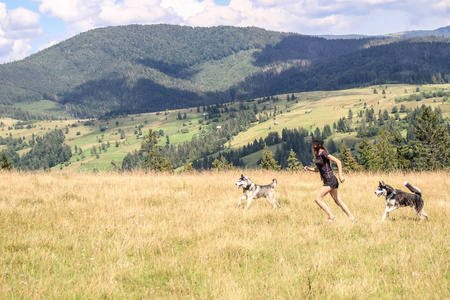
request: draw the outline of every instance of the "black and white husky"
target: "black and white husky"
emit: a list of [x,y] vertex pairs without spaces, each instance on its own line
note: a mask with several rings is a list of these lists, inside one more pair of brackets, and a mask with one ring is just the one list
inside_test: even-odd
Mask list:
[[277,179],[273,179],[272,183],[265,185],[259,185],[253,182],[249,179],[247,175],[241,175],[236,185],[243,188],[243,196],[238,200],[238,206],[240,206],[243,201],[247,200],[246,210],[251,204],[253,199],[263,197],[267,198],[269,202],[274,208],[281,207],[275,198],[275,194],[274,189],[277,183]]
[[405,181],[404,184],[412,193],[408,193],[394,188],[388,185],[383,182],[379,182],[379,185],[375,193],[378,197],[384,195],[386,199],[386,205],[382,220],[383,222],[388,215],[389,217],[389,213],[399,208],[408,206],[412,207],[414,211],[420,218],[422,221],[425,216],[428,220],[428,217],[426,213],[423,209],[424,203],[420,189],[412,185]]

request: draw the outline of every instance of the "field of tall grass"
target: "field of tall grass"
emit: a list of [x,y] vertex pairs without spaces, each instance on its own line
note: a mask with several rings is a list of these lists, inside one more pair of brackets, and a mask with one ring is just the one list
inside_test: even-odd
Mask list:
[[[106,173],[94,174],[64,173],[0,173],[0,298],[9,299],[153,299],[157,298],[190,299],[448,299],[450,292],[450,173],[346,174],[346,182],[339,187],[342,198],[359,221],[353,224],[328,195],[324,199],[337,217],[336,223],[328,224],[326,215],[314,202],[314,197],[321,184],[318,173],[304,172],[295,173],[248,170],[248,175],[254,182],[265,184],[277,177],[276,196],[282,207],[275,210],[263,199],[255,200],[248,211],[236,206],[242,192],[234,185],[242,171],[185,174]],[[374,195],[379,179],[403,191],[405,180],[422,189],[429,220],[420,223],[410,207],[394,211],[383,224],[384,199]]]

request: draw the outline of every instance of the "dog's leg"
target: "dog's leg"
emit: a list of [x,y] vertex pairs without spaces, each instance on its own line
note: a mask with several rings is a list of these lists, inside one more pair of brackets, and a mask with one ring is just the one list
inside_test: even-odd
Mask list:
[[424,210],[422,210],[418,213],[416,214],[420,217],[420,221],[423,221],[426,217],[428,220],[428,216]]
[[277,208],[281,208],[281,205],[274,199],[275,206],[274,204],[273,206],[274,208],[279,207]]
[[251,204],[254,197],[250,196],[248,197],[247,198],[247,202],[246,209],[248,209]]
[[274,193],[273,193],[269,195],[268,194],[267,198],[269,202],[273,207],[275,210],[277,207],[281,208],[280,204],[276,201]]
[[278,208],[281,208],[281,205],[275,200],[277,199],[271,199],[273,200],[269,200],[269,202],[273,207],[275,210],[278,206]]
[[247,195],[246,197],[245,195],[241,197],[238,202],[238,205],[240,208],[242,201],[247,199]]
[[382,218],[382,223],[389,215],[389,213],[399,208],[399,206],[393,206],[391,207],[386,207],[385,211]]
[[384,213],[382,217],[382,222],[384,222],[388,214],[387,212],[389,208],[387,207],[386,206]]

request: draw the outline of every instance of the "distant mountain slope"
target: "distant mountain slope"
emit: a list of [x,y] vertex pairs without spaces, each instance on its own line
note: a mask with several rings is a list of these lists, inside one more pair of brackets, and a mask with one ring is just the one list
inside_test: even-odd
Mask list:
[[404,40],[394,43],[372,47],[336,57],[317,60],[304,67],[294,66],[280,72],[276,70],[269,70],[252,75],[235,87],[234,94],[237,100],[261,96],[262,92],[268,95],[305,91],[324,90],[331,90],[387,83],[399,83],[418,84],[450,82],[450,45],[448,41],[438,41],[428,42],[424,40]]
[[386,37],[409,37],[407,38],[416,37],[435,36],[446,37],[450,37],[450,26],[445,26],[447,27],[443,27],[433,30],[425,30],[407,31],[394,33],[384,34],[374,36],[364,35],[353,34],[341,35],[318,35],[321,37],[328,39],[359,39],[363,38]]
[[439,36],[450,37],[450,26],[445,26],[447,27],[443,27],[433,30],[425,30],[409,31],[396,33],[388,34],[385,36],[396,37],[414,37],[435,36]]
[[315,88],[330,89],[373,83],[392,82],[424,83],[432,81],[432,77],[439,73],[444,81],[450,72],[446,62],[448,58],[448,38],[426,38],[405,40],[396,38],[333,40],[290,33],[275,32],[257,28],[241,28],[226,26],[207,28],[198,28],[170,25],[130,25],[96,29],[83,33],[17,62],[0,65],[0,105],[9,106],[19,102],[33,102],[47,99],[63,105],[67,113],[79,117],[92,117],[111,114],[136,113],[205,105],[250,97],[257,97],[284,92],[311,90]]

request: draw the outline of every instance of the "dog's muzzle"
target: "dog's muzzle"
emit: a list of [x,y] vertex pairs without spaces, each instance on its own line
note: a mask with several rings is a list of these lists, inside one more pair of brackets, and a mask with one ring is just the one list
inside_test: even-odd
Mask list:
[[239,187],[238,188],[245,186],[243,185],[246,185],[246,182],[240,181],[239,181],[235,184]]
[[375,193],[379,198],[383,193],[383,191],[381,190],[376,190]]

